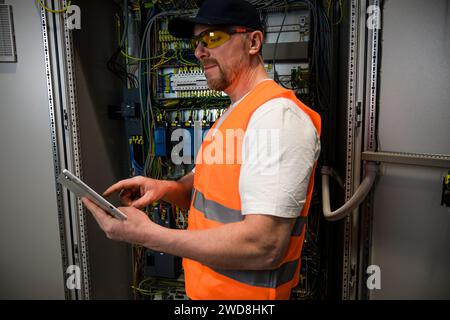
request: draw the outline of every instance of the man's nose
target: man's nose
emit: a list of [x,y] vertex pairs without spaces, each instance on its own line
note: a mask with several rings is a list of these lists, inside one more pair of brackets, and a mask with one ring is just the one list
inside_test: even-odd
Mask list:
[[208,51],[207,49],[202,42],[198,42],[200,43],[196,46],[194,54],[197,59],[200,60],[208,56]]

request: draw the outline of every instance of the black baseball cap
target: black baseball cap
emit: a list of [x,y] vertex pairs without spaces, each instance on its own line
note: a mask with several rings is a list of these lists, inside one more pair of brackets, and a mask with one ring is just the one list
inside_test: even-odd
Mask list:
[[171,35],[177,38],[193,38],[194,24],[233,26],[237,26],[246,27],[255,30],[263,30],[262,24],[259,14],[254,6],[250,2],[243,0],[205,0],[201,5],[195,17],[178,17],[171,20],[168,25],[168,30]]

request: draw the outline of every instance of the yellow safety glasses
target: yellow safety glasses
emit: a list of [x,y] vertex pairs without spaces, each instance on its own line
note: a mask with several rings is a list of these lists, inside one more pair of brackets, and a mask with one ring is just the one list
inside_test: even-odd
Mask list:
[[204,31],[192,39],[192,45],[196,48],[201,42],[204,47],[211,49],[218,47],[223,44],[230,39],[231,35],[237,33],[244,33],[253,31],[253,30],[241,27],[229,27],[231,28],[219,29],[209,29]]

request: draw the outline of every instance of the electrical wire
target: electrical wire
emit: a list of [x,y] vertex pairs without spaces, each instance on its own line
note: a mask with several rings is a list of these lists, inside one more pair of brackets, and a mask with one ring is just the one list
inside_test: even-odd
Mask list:
[[116,16],[117,22],[116,27],[117,25],[117,33],[119,41],[119,46],[121,49],[120,53],[121,53],[122,56],[131,60],[138,61],[146,61],[159,58],[164,57],[167,52],[167,51],[164,52],[160,55],[154,57],[144,58],[135,57],[130,55],[122,49],[125,47],[122,45],[122,41],[124,41],[126,40],[126,36],[124,39],[125,32],[121,37],[120,26],[120,20],[118,16]]
[[[343,19],[344,15],[343,6],[342,0],[338,0],[339,10],[339,18],[337,22],[332,22],[332,25],[335,26],[341,23]],[[334,4],[332,0],[328,0],[327,9],[327,14],[330,20],[332,20],[332,18],[331,13],[332,15],[331,9],[333,4]]]
[[71,0],[68,1],[66,6],[61,9],[56,10],[48,8],[42,1],[43,0],[37,0],[37,1],[42,8],[49,12],[54,13],[62,13],[66,12],[71,5]]
[[120,47],[123,48],[124,48],[125,42],[125,40],[127,37],[129,22],[128,7],[127,0],[124,0],[123,4],[123,8],[122,10],[124,14],[125,18],[124,19],[124,29],[121,40],[120,41]]
[[138,80],[136,76],[127,72],[126,68],[118,62],[118,58],[120,53],[120,48],[118,48],[113,54],[107,62],[107,67],[109,71],[110,71],[118,77],[121,81],[125,83],[128,82],[131,84],[131,87],[137,87],[138,83]]
[[[119,62],[119,57],[122,51],[123,51],[121,45],[122,41],[125,41],[125,38],[120,36],[120,17],[116,13],[117,22],[116,27],[117,25],[117,34],[119,43],[118,47],[107,62],[107,66],[108,70],[114,74],[124,83],[128,86],[134,88],[138,87],[138,78],[133,74],[128,72],[127,68]],[[118,4],[114,2],[121,11],[122,9]],[[124,23],[128,25],[128,22]]]
[[283,29],[286,17],[287,17],[288,6],[286,0],[285,4],[285,8],[283,18],[281,24],[280,29],[278,33],[274,47],[273,60],[273,64],[272,62],[274,74],[274,80],[278,82],[278,76],[276,70],[276,65],[275,61],[278,44],[280,36],[283,31],[282,29]]
[[[151,71],[151,60],[146,61],[141,61],[139,65],[139,93],[142,111],[142,114],[145,120],[144,123],[144,130],[149,143],[148,149],[150,149],[152,138],[150,134],[150,129],[156,127],[153,111],[150,83],[150,81],[147,81],[147,91],[145,105],[142,89],[143,80],[142,77],[146,69]],[[150,53],[150,31],[153,24],[158,18],[165,16],[181,15],[186,14],[191,14],[196,12],[196,10],[186,10],[184,11],[174,10],[172,11],[162,12],[152,16],[147,23],[143,33],[139,52],[142,60],[144,57],[144,52]],[[154,151],[151,152],[147,152],[144,168],[144,175],[147,175],[148,164],[153,163]],[[147,124],[151,124],[150,128],[146,129]],[[144,110],[144,105],[146,106],[146,110]]]

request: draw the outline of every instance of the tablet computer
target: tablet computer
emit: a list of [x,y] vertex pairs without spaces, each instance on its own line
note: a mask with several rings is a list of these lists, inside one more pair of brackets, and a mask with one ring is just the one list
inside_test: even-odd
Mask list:
[[85,197],[89,199],[96,204],[101,208],[109,213],[116,218],[120,220],[126,220],[127,216],[110,203],[104,198],[92,189],[77,177],[70,172],[66,169],[64,169],[57,179],[58,182],[79,197]]

